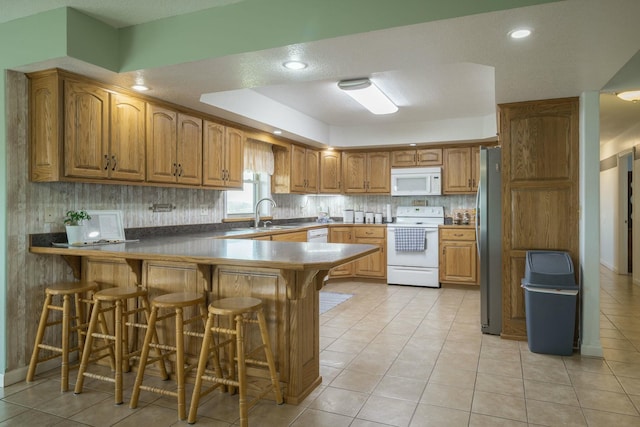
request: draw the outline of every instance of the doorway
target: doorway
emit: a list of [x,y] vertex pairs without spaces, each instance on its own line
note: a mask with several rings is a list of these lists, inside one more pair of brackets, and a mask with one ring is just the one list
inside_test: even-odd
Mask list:
[[618,207],[619,216],[618,225],[618,252],[617,269],[619,274],[631,274],[633,270],[633,240],[632,225],[633,203],[633,161],[634,159],[633,150],[629,150],[618,154],[618,165],[619,188]]

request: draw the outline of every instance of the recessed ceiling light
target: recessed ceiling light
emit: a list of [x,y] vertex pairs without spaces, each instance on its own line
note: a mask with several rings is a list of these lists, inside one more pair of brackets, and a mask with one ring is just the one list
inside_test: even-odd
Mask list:
[[520,39],[525,38],[531,35],[532,31],[529,29],[523,28],[519,28],[521,29],[515,29],[509,32],[509,36],[514,39]]
[[307,67],[306,63],[300,61],[296,61],[292,60],[293,61],[287,61],[283,63],[283,66],[288,69],[295,70],[299,70],[303,69]]
[[410,143],[409,146],[416,146],[416,143]]
[[146,86],[141,84],[136,84],[132,86],[132,90],[133,89],[137,91],[145,91],[149,90],[149,87]]
[[277,135],[281,135],[282,134],[282,130],[274,130],[273,133]]

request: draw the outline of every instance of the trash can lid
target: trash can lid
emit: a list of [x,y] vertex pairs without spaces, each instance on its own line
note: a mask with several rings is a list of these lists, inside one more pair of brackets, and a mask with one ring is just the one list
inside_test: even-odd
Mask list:
[[525,276],[523,283],[540,287],[559,288],[573,287],[577,286],[576,284],[573,263],[571,258],[567,252],[559,251],[531,250],[526,253]]

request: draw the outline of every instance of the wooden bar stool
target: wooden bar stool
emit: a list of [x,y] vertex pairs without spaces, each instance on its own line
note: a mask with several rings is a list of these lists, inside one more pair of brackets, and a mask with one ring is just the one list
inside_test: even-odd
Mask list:
[[[45,298],[32,354],[26,379],[27,383],[33,381],[38,363],[53,359],[61,356],[61,391],[66,392],[68,388],[69,354],[78,350],[78,356],[82,353],[84,338],[86,332],[87,324],[85,320],[83,306],[92,302],[84,296],[86,292],[95,291],[99,286],[93,282],[63,282],[50,285],[45,288]],[[43,343],[45,328],[59,324],[62,325],[61,347],[59,347]],[[52,310],[62,312],[62,319],[48,321]],[[77,345],[70,349],[70,333],[76,333]],[[49,351],[55,354],[40,358],[40,349]],[[55,304],[53,300],[55,296],[62,296],[62,305]],[[75,313],[71,314],[71,295],[74,299]]]
[[[115,383],[115,404],[121,404],[123,400],[123,372],[129,372],[131,359],[140,354],[140,350],[129,351],[129,340],[128,327],[146,328],[146,324],[138,323],[136,317],[139,313],[144,313],[146,322],[148,322],[150,313],[147,290],[137,287],[115,287],[102,290],[94,294],[94,305],[88,328],[87,335],[74,392],[78,394],[82,392],[84,377]],[[109,356],[113,359],[112,368],[115,372],[114,378],[94,373],[87,372],[88,365]],[[109,312],[113,313],[114,333],[109,335],[107,326],[104,322],[104,314]],[[103,339],[104,345],[95,347],[94,342],[95,338]],[[167,379],[167,372],[162,362],[161,369],[162,376]],[[97,332],[100,323],[102,333]],[[157,344],[157,335],[152,340]],[[108,350],[105,354],[104,350]]]
[[[186,419],[185,388],[185,376],[196,364],[188,364],[185,357],[185,335],[199,338],[203,338],[202,326],[198,326],[198,331],[188,330],[189,325],[200,322],[204,325],[206,316],[205,299],[202,294],[190,292],[181,292],[162,295],[153,299],[151,303],[151,312],[140,357],[140,361],[130,402],[130,408],[137,408],[140,390],[152,392],[162,395],[176,397],[178,402],[178,416],[180,420]],[[167,361],[175,363],[173,371],[177,385],[177,391],[142,384],[144,379],[146,366],[159,361],[163,363]],[[166,342],[155,344],[151,340],[156,336],[158,322],[171,320],[175,318],[175,345],[170,345]],[[149,352],[151,348],[156,348],[161,352],[160,356],[149,358]],[[191,314],[185,319],[185,309],[197,309],[197,314]],[[221,373],[219,361],[215,358],[217,373]],[[163,315],[158,312],[171,310]]]
[[[224,298],[209,304],[207,321],[199,359],[195,383],[189,412],[188,423],[193,424],[196,420],[198,406],[200,398],[220,386],[239,387],[239,401],[240,423],[241,427],[248,427],[248,409],[270,392],[274,391],[276,403],[282,405],[283,401],[263,310],[263,302],[259,299],[248,297]],[[270,385],[262,389],[251,401],[247,402],[247,365],[268,367],[270,380]],[[223,378],[219,373],[205,369],[211,352],[215,352],[226,346],[228,347],[228,362],[229,378]],[[249,351],[245,352],[245,325],[258,323],[262,344]],[[235,325],[233,329],[220,326],[216,326],[216,316],[225,316],[231,318]],[[230,338],[212,345],[214,334],[230,336]],[[253,358],[261,350],[263,350],[266,361]],[[211,382],[214,384],[201,392],[203,381]],[[235,367],[236,361],[238,369],[236,378]]]

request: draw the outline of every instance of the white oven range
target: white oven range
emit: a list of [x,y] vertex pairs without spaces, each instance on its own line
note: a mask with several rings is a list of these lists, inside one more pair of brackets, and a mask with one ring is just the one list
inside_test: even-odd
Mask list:
[[438,225],[444,224],[444,207],[426,206],[399,206],[396,212],[396,222],[387,225],[387,282],[391,285],[406,285],[440,288],[438,270]]

